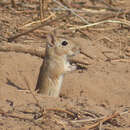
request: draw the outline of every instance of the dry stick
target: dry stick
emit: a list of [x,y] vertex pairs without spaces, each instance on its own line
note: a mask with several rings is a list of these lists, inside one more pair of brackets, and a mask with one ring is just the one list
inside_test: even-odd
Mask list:
[[107,121],[118,116],[120,116],[124,114],[129,113],[128,109],[127,111],[120,112],[116,112],[111,115],[108,116],[103,118],[103,119],[96,123],[92,125],[88,126],[84,128],[79,129],[81,130],[88,130],[96,127],[101,124],[102,124]]
[[[122,28],[120,27],[104,27],[106,28],[102,27],[104,28],[100,27],[101,28],[96,27],[98,28],[90,28],[87,30],[94,31],[109,31],[117,29],[115,30],[118,30]],[[111,41],[112,41],[112,40],[111,39]]]
[[109,61],[121,62],[125,62],[130,63],[130,59],[123,59],[119,58],[121,59],[112,59]]
[[45,110],[50,111],[56,111],[65,113],[73,117],[75,117],[75,115],[73,113],[63,109],[55,108],[49,108]]
[[99,7],[93,6],[89,6],[88,5],[84,6],[86,11],[86,9],[87,9],[91,11],[92,9],[94,13],[95,12],[99,12],[99,13],[109,10],[109,11],[113,11],[113,13],[116,12],[116,13],[119,12],[123,12],[123,9],[115,9],[115,10],[108,8],[110,7],[98,6]]
[[39,0],[40,13],[40,19],[43,19],[44,17],[44,6],[43,8],[44,4],[43,6],[44,0]]
[[[112,62],[110,61],[121,62],[126,62],[130,63],[130,59],[126,59],[120,58],[116,57],[118,58],[112,58],[106,55],[105,53],[113,53],[111,52],[115,53],[112,51],[103,51],[102,53],[107,59],[104,61],[108,61]],[[130,56],[130,55],[127,55],[126,51],[125,54],[126,56]]]
[[48,2],[47,0],[39,0],[40,8],[40,15],[41,21],[44,17],[45,19],[45,12],[47,8]]
[[12,7],[15,8],[16,8],[16,4],[14,0],[11,0]]
[[63,18],[64,17],[68,17],[69,14],[65,14],[67,15],[60,15],[62,16],[58,17],[57,18],[52,20],[45,23],[41,23],[41,24],[31,29],[16,35],[8,38],[8,42],[11,42],[15,39],[23,35],[25,35],[36,30],[37,29],[46,25],[48,25],[53,22],[57,20],[59,20]]
[[[11,44],[9,43],[5,43],[0,46],[0,51],[5,51],[3,52],[12,51],[17,52],[21,53],[19,52],[25,53],[29,53],[29,54],[37,56],[41,58],[44,58],[45,52],[45,48],[39,47],[35,48],[29,45],[15,44],[16,43]],[[73,63],[77,63],[85,65],[89,65],[89,64],[82,61],[77,60],[73,59],[70,61]],[[82,54],[92,59],[92,57],[88,55],[82,51],[81,50],[81,54]]]
[[114,23],[123,24],[129,26],[130,26],[130,22],[127,21],[127,22],[115,20],[105,20],[103,21],[94,23],[86,25],[81,26],[71,27],[69,28],[70,30],[81,29],[94,26],[101,24],[108,23]]
[[76,30],[85,36],[90,40],[92,40],[87,34],[79,29],[80,30]]
[[[74,11],[72,12],[81,13],[86,13],[88,15],[97,14],[101,14],[102,12],[102,14],[106,13],[106,12],[108,8],[101,8],[105,10],[93,9],[88,8],[88,10],[86,6],[85,8],[82,9],[84,10],[76,9],[69,9],[70,10]],[[60,11],[59,10],[67,11],[69,10],[64,8],[56,8],[52,10]],[[117,13],[117,12],[116,11],[116,13]],[[115,15],[114,14],[114,16],[115,16]]]
[[57,123],[63,126],[63,129],[65,129],[65,127],[67,123],[67,122],[64,121],[59,119],[53,118],[52,120]]
[[30,86],[26,78],[25,77],[24,75],[23,77],[24,79],[27,87],[34,99],[35,99],[36,103],[40,109],[41,114],[42,114],[44,110],[40,105],[39,101],[34,94],[30,88]]
[[17,116],[9,114],[5,112],[1,109],[0,110],[0,114],[5,117],[18,118],[16,119],[25,120],[31,122],[35,125],[40,127],[40,128],[44,129],[41,124],[38,123],[33,120],[34,119],[27,118],[23,117],[25,118]]
[[82,17],[77,14],[76,14],[74,10],[67,7],[63,5],[63,4],[56,0],[54,0],[52,1],[56,3],[60,6],[62,7],[60,8],[64,8],[64,9],[69,11],[73,14],[81,19],[84,23],[89,24],[89,22]]
[[106,17],[103,17],[98,21],[102,21],[110,19],[117,17],[119,17],[125,13],[122,11],[115,14],[116,13],[109,13],[104,16]]
[[16,44],[14,43],[12,44],[8,43],[4,43],[4,44],[0,46],[0,51],[5,51],[3,52],[10,51],[19,52],[26,53],[30,53],[28,54],[34,55],[39,57],[44,58],[45,50],[45,48],[39,47],[35,48],[29,45]]
[[26,27],[31,26],[33,24],[44,22],[55,16],[54,12],[53,14],[52,12],[51,15],[44,19],[39,20],[35,21],[32,22],[24,25],[25,26],[20,27],[20,29]]
[[[40,109],[41,114],[44,115],[42,114],[44,110],[40,105],[39,101],[38,100],[34,94],[31,90],[28,82],[26,78],[23,76],[23,77],[30,92],[35,100],[37,104]],[[75,115],[73,113],[66,110],[55,108],[47,108],[49,109],[45,109],[45,111],[55,111],[67,113],[69,115],[73,117],[75,117]]]
[[120,11],[122,9],[116,9],[116,8],[111,6],[105,2],[103,1],[105,0],[100,0],[100,2],[107,6],[111,11]]
[[82,51],[79,52],[84,55],[86,55],[84,56],[91,58],[89,59],[94,59],[94,58]]
[[[102,51],[102,53],[107,59],[104,61],[112,61],[110,60],[114,59],[106,55],[108,53],[114,53],[114,51]],[[114,58],[115,59],[120,59],[118,58]]]
[[29,84],[26,78],[25,77],[24,75],[23,77],[26,83],[26,85],[28,88],[28,89],[35,100],[37,104],[40,109],[40,113],[43,115],[44,110],[47,111],[55,111],[67,113],[69,115],[73,117],[75,117],[75,115],[73,113],[66,110],[56,108],[52,108],[44,109],[40,106],[40,104],[38,100],[30,88]]
[[104,118],[100,121],[92,125],[88,126],[85,127],[80,129],[81,130],[88,130],[96,127],[101,124],[99,123],[103,123],[102,124],[107,121],[111,119],[120,115],[120,113],[118,112],[116,112],[114,113],[113,114],[108,116]]
[[10,5],[11,4],[13,8],[16,8],[16,4],[14,0],[10,0],[10,2],[6,1],[4,1],[0,0],[0,4],[1,6]]
[[97,121],[102,119],[106,116],[103,117],[90,119],[86,119],[76,120],[69,121],[72,123],[77,123],[90,122]]

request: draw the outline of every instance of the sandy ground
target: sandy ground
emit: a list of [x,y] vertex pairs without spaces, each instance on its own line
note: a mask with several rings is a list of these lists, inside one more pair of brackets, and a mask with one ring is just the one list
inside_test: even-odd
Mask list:
[[[102,32],[99,36],[105,37],[107,36],[112,39],[112,42],[104,40],[97,40],[99,37],[98,31],[94,32],[88,32],[88,34],[93,40],[84,38],[79,35],[75,37],[78,42],[86,53],[92,56],[95,59],[92,59],[85,57],[84,58],[90,65],[87,66],[87,70],[79,70],[65,75],[62,88],[61,93],[59,98],[52,98],[37,94],[34,91],[39,73],[39,69],[42,62],[41,58],[28,54],[12,52],[0,52],[0,130],[39,130],[44,129],[51,130],[72,130],[74,129],[79,130],[87,126],[88,122],[83,122],[79,123],[75,120],[87,119],[91,119],[98,118],[109,115],[116,111],[128,111],[128,113],[116,117],[103,124],[102,127],[105,130],[130,130],[130,62],[121,62],[117,60],[110,61],[106,61],[106,57],[101,53],[104,51],[111,51],[116,53],[111,53],[108,55],[115,57],[119,56],[119,43],[118,39],[121,34],[122,42],[123,44],[123,38],[128,40],[125,42],[129,43],[130,39],[126,37],[130,35],[129,30],[109,30],[111,31]],[[7,5],[3,7],[0,7],[0,27],[2,31],[0,33],[2,37],[7,37],[13,34],[11,30],[16,28],[18,26],[22,25],[22,23],[26,21],[27,17],[28,16],[22,15],[20,20],[19,15],[15,16],[12,9],[8,11]],[[23,44],[28,44],[35,47],[42,46],[43,39],[42,41],[39,37],[35,37],[32,33],[31,35],[19,37],[15,42]],[[41,118],[38,118],[40,113],[39,106],[36,104],[40,104],[41,107],[45,109]],[[33,96],[28,90],[28,86],[30,87],[38,101],[38,103]],[[127,7],[127,3],[123,4]],[[4,42],[1,38],[0,42]],[[9,19],[13,19],[12,21]]]

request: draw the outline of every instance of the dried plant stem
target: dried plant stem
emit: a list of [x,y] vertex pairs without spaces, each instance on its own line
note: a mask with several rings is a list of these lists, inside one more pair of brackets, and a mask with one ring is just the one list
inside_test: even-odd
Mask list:
[[[101,123],[101,125],[105,122],[111,119],[121,115],[126,114],[126,112],[128,113],[128,111],[126,111],[125,112],[121,112],[120,114],[120,112],[116,112],[111,115],[105,117],[101,120],[100,121],[95,123],[95,124],[88,126],[85,127],[80,129],[81,130],[88,130],[96,127],[100,125]],[[100,126],[100,128],[101,128],[101,127]]]
[[39,107],[41,114],[44,110],[41,106],[38,99],[37,99],[35,95],[30,88],[30,85],[28,81],[24,75],[23,77],[25,82],[28,89],[35,100],[38,107]]
[[40,19],[43,19],[44,17],[44,6],[43,8],[44,4],[42,4],[46,1],[43,0],[39,0],[40,10]]
[[43,58],[44,57],[45,49],[41,47],[34,48],[34,47],[28,45],[16,44],[12,43],[14,44],[7,43],[4,43],[4,44],[0,46],[0,51],[5,51],[3,52],[12,51],[26,53],[28,53],[32,55],[39,56],[37,57],[42,57]]
[[62,112],[67,114],[73,117],[75,117],[75,115],[73,113],[63,109],[55,108],[49,108],[45,110],[48,111],[53,111]]
[[37,29],[46,25],[48,25],[55,21],[57,21],[63,18],[64,17],[68,17],[68,14],[64,14],[50,21],[45,22],[47,23],[42,23],[39,25],[35,26],[35,27],[28,30],[24,32],[18,34],[14,36],[12,36],[8,38],[8,42],[11,42],[15,39],[23,35],[25,35],[31,32],[32,32]]
[[69,121],[72,123],[77,123],[90,122],[97,121],[103,119],[105,117],[103,117],[99,118],[89,119],[75,120]]
[[[7,43],[3,43],[5,44],[1,44],[0,49],[0,51],[9,52],[7,51],[12,51],[20,53],[20,52],[23,53],[29,53],[29,54],[37,56],[41,58],[44,58],[45,52],[45,48],[39,47],[35,48],[29,45],[15,44],[14,42],[13,44]],[[72,59],[71,62],[73,63],[77,63],[85,65],[90,65],[88,63],[78,60]],[[80,53],[88,57],[88,55],[82,51],[82,53]]]
[[5,117],[15,118],[20,120],[24,120],[25,122],[25,120],[30,122],[39,127],[42,129],[44,129],[42,125],[36,122],[32,119],[31,118],[27,118],[23,117],[25,118],[22,117],[10,114],[9,114],[5,112],[1,109],[0,110],[0,114]]
[[11,0],[11,4],[13,8],[16,8],[16,4],[14,0]]
[[46,12],[48,7],[48,4],[49,0],[39,0],[40,10],[40,18],[42,23],[42,18],[43,20],[46,16]]
[[53,17],[55,17],[55,14],[53,13],[51,13],[51,15],[44,19],[39,20],[35,21],[32,22],[25,25],[21,27],[20,28],[20,29],[26,27],[30,26],[34,24],[38,24],[39,23],[44,22],[52,18]]
[[106,23],[114,23],[123,24],[129,26],[130,26],[130,22],[126,21],[128,22],[124,21],[112,20],[105,20],[103,21],[94,23],[86,25],[80,26],[71,27],[68,29],[73,30],[78,29],[82,29],[94,26]]
[[74,10],[67,7],[58,1],[57,0],[53,0],[53,2],[57,3],[61,8],[65,8],[64,9],[69,11],[74,15],[81,19],[84,23],[89,24],[89,22],[82,17],[76,13],[75,12]]
[[80,51],[80,53],[91,59],[95,59],[94,58],[82,51]]
[[113,59],[109,61],[121,62],[125,62],[130,63],[130,59]]

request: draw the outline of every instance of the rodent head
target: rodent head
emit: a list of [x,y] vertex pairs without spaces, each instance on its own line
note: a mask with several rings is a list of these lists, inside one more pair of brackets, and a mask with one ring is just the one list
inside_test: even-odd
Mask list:
[[55,35],[57,34],[50,34],[47,38],[47,49],[49,53],[54,55],[56,54],[58,56],[63,56],[63,55],[68,57],[73,56],[78,53],[80,52],[79,44],[78,46],[72,39],[67,39],[69,38],[60,35],[60,36]]
[[80,50],[79,49],[78,45],[74,44],[71,40],[69,40],[66,38],[58,38],[57,41],[55,48],[55,52],[59,55],[73,56],[74,55],[78,53],[79,53]]

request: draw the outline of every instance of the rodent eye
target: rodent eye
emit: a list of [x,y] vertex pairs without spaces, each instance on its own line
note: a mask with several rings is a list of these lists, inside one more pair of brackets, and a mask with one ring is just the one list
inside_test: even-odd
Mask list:
[[63,41],[62,44],[64,46],[65,46],[69,43],[67,41]]

